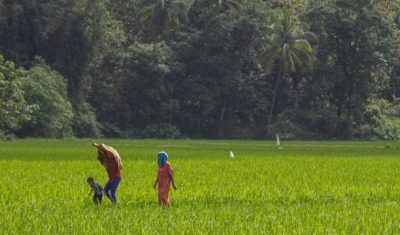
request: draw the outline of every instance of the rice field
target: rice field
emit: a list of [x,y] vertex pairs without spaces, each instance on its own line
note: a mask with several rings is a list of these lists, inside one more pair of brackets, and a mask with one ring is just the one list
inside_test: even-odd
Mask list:
[[[0,169],[1,173],[0,196],[0,234],[222,234],[400,234],[400,142],[310,142],[282,141],[282,149],[278,149],[273,141],[187,140],[96,140],[114,146],[119,152],[124,163],[123,178],[117,192],[119,204],[115,206],[104,198],[101,207],[94,206],[86,180],[90,175],[103,186],[107,180],[107,173],[96,159],[96,149],[90,145],[91,140],[25,140],[21,141],[0,142]],[[156,191],[152,187],[157,172],[157,153],[162,150],[167,152],[173,168],[178,191],[170,190],[171,207],[158,206]],[[236,158],[228,157],[231,149]]]

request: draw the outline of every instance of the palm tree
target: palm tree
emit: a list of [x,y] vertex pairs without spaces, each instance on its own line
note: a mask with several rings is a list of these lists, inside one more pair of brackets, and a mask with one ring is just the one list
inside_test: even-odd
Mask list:
[[291,72],[295,72],[295,65],[304,66],[310,70],[312,67],[312,49],[309,43],[312,40],[316,40],[315,35],[308,31],[309,29],[308,25],[303,23],[297,22],[294,18],[290,17],[290,12],[284,11],[276,21],[275,23],[268,27],[269,33],[263,38],[259,39],[254,42],[254,45],[262,47],[258,55],[258,59],[262,66],[269,75],[275,67],[280,68],[276,80],[269,114],[267,126],[267,136],[269,131],[276,99],[276,95],[281,78]]
[[212,9],[216,9],[221,12],[229,10],[234,10],[238,12],[241,12],[246,1],[247,0],[195,0],[195,5],[200,9],[207,9],[205,8]]
[[159,34],[163,34],[168,33],[172,30],[178,30],[181,26],[181,22],[186,23],[189,21],[188,14],[188,10],[185,2],[178,0],[154,0],[154,4],[147,6],[144,10],[140,15],[140,21],[144,22],[149,20],[149,29],[154,33]]

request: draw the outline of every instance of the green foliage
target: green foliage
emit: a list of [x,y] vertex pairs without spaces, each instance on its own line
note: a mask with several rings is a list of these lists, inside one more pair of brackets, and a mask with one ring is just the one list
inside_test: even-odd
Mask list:
[[39,36],[37,32],[41,30],[41,26],[37,20],[38,14],[38,5],[37,1],[27,1],[18,0],[14,1],[0,1],[0,31],[2,32],[0,35],[0,42],[1,54],[5,57],[16,63],[17,67],[22,66],[28,66],[37,53]]
[[218,12],[222,12],[230,10],[232,10],[240,13],[241,11],[242,13],[244,5],[246,2],[246,0],[195,0],[195,7],[199,9],[208,9],[215,10]]
[[24,130],[19,134],[23,136],[51,138],[63,138],[72,136],[72,122],[73,116],[72,107],[68,99],[66,82],[62,76],[58,72],[54,71],[40,59],[37,59],[38,63],[25,73],[25,76],[20,79],[22,88],[25,92],[24,96],[27,103],[31,106],[37,107],[32,114],[33,122],[26,123],[24,126]]
[[242,132],[234,130],[234,128],[247,128],[255,122],[259,122],[258,115],[249,110],[254,110],[254,105],[263,98],[255,99],[254,95],[259,94],[263,96],[261,91],[266,85],[259,80],[254,70],[255,64],[249,46],[258,31],[256,24],[252,21],[229,13],[216,14],[210,11],[205,11],[198,17],[196,21],[192,20],[193,28],[179,34],[177,40],[170,45],[177,54],[177,58],[181,64],[185,65],[183,73],[178,75],[180,78],[174,94],[177,100],[181,101],[181,110],[176,119],[176,124],[183,133],[187,133],[197,137],[212,138],[230,138],[234,136],[241,138],[237,133]]
[[295,66],[302,66],[311,69],[312,67],[312,49],[308,40],[312,40],[316,39],[313,33],[309,32],[309,28],[307,24],[298,22],[288,11],[283,11],[276,20],[275,23],[270,26],[265,36],[255,41],[254,46],[260,49],[258,56],[258,59],[265,71],[269,74],[272,72],[272,69],[277,67],[279,70],[278,74],[276,78],[274,91],[267,123],[267,136],[268,136],[271,123],[279,85],[282,76],[286,77],[289,72],[294,72],[296,68]]
[[335,108],[338,116],[346,120],[347,125],[342,126],[341,132],[349,131],[351,137],[352,122],[359,122],[362,111],[367,104],[375,89],[380,91],[379,84],[384,84],[388,77],[386,72],[387,60],[389,49],[387,41],[390,37],[390,25],[383,14],[378,11],[380,3],[373,1],[338,0],[340,1],[311,1],[305,18],[310,23],[312,28],[319,36],[316,69],[313,77],[320,83],[319,102],[325,102],[323,105]]
[[340,134],[337,131],[337,127],[341,125],[341,120],[337,116],[334,110],[324,109],[315,110],[307,112],[303,110],[295,110],[290,109],[282,112],[277,116],[276,121],[272,127],[271,133],[279,133],[282,138],[289,139],[306,139],[310,140],[315,139],[333,139]]
[[270,26],[264,38],[255,41],[255,46],[261,46],[261,50],[258,58],[267,73],[271,73],[276,61],[281,67],[283,76],[284,75],[289,72],[295,72],[295,65],[305,66],[310,69],[312,68],[312,51],[311,46],[308,40],[316,40],[315,36],[309,31],[309,27],[304,23],[297,22],[295,18],[292,17],[288,11],[284,11],[277,19],[275,23]]
[[358,134],[361,138],[365,139],[380,140],[378,139],[391,140],[400,140],[400,119],[399,121],[400,114],[398,111],[400,110],[400,106],[398,101],[391,104],[386,101],[382,100],[375,100],[372,104],[367,106],[363,114],[361,123]]
[[[68,97],[74,112],[73,131],[77,137],[106,135],[116,137],[140,137],[146,126],[168,123],[188,137],[219,138],[265,138],[265,129],[287,128],[290,138],[364,138],[395,138],[396,119],[387,108],[381,108],[381,117],[374,121],[366,118],[374,105],[373,99],[387,100],[395,108],[400,94],[400,39],[399,15],[400,5],[397,1],[371,0],[273,0],[117,0],[113,1],[79,0],[16,0],[12,1],[0,1],[0,52],[8,59],[29,72],[32,67],[37,72],[35,57],[41,56],[53,71],[60,73],[67,82]],[[36,133],[27,128],[35,125],[33,119],[29,121],[29,112],[38,111],[15,98],[15,104],[2,109],[0,128],[3,136],[14,133],[21,136]],[[250,46],[258,37],[258,48]],[[0,86],[7,87],[10,83],[6,81]],[[20,131],[22,119],[26,125]],[[15,90],[20,89],[16,78]],[[7,89],[5,96],[13,89]]]
[[99,129],[99,125],[97,121],[97,118],[93,109],[89,103],[85,102],[81,104],[77,104],[74,109],[73,128],[73,129],[75,136],[81,138],[86,137],[90,137],[94,138],[102,136]]
[[22,68],[16,69],[14,63],[10,61],[6,61],[0,54],[0,139],[5,139],[9,138],[17,131],[21,128],[21,124],[25,121],[29,121],[31,118],[31,113],[36,109],[35,105],[28,104],[24,97],[24,92],[21,83],[20,79],[24,76],[24,71]]
[[140,21],[144,22],[148,21],[148,27],[153,34],[167,34],[175,30],[179,30],[182,24],[187,24],[189,20],[188,14],[188,10],[185,2],[178,0],[153,0],[151,5],[146,0],[142,2],[145,7],[143,11],[140,15]]
[[98,124],[101,131],[102,135],[106,136],[109,138],[124,138],[137,139],[142,137],[140,134],[140,130],[135,128],[126,128],[122,129],[118,123],[115,123],[103,122]]
[[[112,60],[104,61],[106,66],[112,66],[119,79],[117,80],[105,73],[99,73],[99,79],[94,81],[91,97],[92,102],[97,106],[96,113],[105,130],[109,130],[114,133],[112,136],[118,137],[135,135],[136,129],[143,130],[145,126],[154,123],[164,122],[168,123],[179,108],[179,102],[170,95],[174,90],[173,79],[170,74],[178,73],[182,69],[181,64],[174,61],[174,53],[164,41],[159,43],[149,44],[138,43],[132,44],[121,57],[112,58]],[[120,130],[132,130],[125,132]]]
[[287,11],[288,11],[292,14],[299,15],[303,14],[308,2],[309,1],[299,0],[274,0],[272,1],[265,1],[271,8],[276,9],[281,9]]
[[153,124],[146,126],[141,135],[145,138],[150,138],[169,139],[174,139],[180,137],[181,134],[178,128],[168,123],[163,123],[159,124]]
[[120,87],[123,95],[124,93],[123,103],[129,105],[127,110],[132,113],[131,119],[125,124],[135,125],[139,124],[139,126],[143,127],[151,123],[165,122],[169,122],[179,107],[179,103],[170,96],[174,89],[173,82],[174,77],[168,77],[169,74],[177,72],[181,70],[181,64],[176,62],[174,59],[175,54],[165,42],[152,44],[145,44],[137,43],[129,47],[122,60],[124,68],[122,73],[123,79],[123,87]]
[[[86,75],[87,68],[92,61],[103,52],[108,52],[109,48],[104,45],[111,42],[114,35],[110,31],[113,25],[105,6],[105,1],[81,0],[56,0],[40,4],[40,8],[43,13],[38,21],[42,23],[42,31],[37,32],[44,36],[40,39],[41,49],[37,54],[43,57],[45,61],[49,62],[51,67],[61,73],[68,80],[68,93],[73,103],[73,108],[77,104],[85,102],[86,94],[90,87],[90,77]],[[121,35],[116,32],[117,36]]]

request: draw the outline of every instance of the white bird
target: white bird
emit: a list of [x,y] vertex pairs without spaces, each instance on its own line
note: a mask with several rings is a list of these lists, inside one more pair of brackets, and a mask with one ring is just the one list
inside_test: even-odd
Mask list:
[[276,135],[276,142],[278,149],[284,149],[280,146],[280,142],[278,132]]
[[231,150],[229,156],[232,158],[234,158],[234,155],[232,151]]

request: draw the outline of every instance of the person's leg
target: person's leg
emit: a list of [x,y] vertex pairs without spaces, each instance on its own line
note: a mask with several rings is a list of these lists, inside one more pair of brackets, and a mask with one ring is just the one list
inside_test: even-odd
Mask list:
[[97,196],[99,197],[98,198],[99,204],[101,204],[103,195],[101,194]]
[[116,192],[118,186],[121,180],[119,177],[115,177],[113,181],[111,183],[111,197],[113,202],[116,203],[117,203]]
[[159,201],[161,201],[161,204],[170,206],[169,196],[168,198],[169,190],[169,185],[164,185],[160,188],[159,189]]
[[97,207],[100,203],[101,205],[102,195],[95,195],[96,199],[96,205]]
[[111,189],[111,182],[107,182],[104,188],[104,191],[107,197],[113,202],[113,201],[109,192]]
[[96,206],[97,206],[97,198],[95,193],[93,196],[93,201]]
[[158,201],[161,206],[162,203],[162,192],[160,188],[158,190]]

